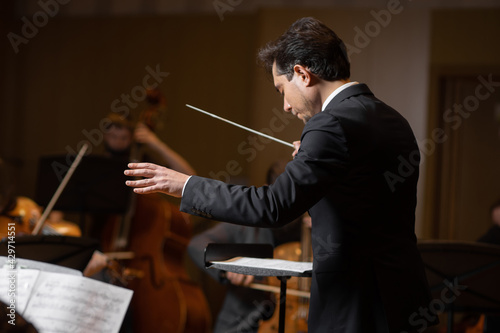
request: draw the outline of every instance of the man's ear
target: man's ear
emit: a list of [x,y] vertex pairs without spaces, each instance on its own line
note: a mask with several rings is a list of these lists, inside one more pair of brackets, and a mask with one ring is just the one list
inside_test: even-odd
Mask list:
[[306,86],[310,86],[312,85],[315,78],[313,74],[310,72],[308,68],[298,64],[297,63],[294,67],[294,73],[305,85]]

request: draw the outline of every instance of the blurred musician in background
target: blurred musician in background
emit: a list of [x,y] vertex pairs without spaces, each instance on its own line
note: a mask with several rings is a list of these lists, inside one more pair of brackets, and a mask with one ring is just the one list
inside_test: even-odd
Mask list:
[[134,142],[142,145],[146,155],[153,160],[167,165],[171,168],[180,172],[191,174],[196,174],[194,168],[180,155],[172,149],[165,143],[159,139],[157,135],[147,126],[143,123],[139,122],[135,125],[128,119],[120,116],[114,113],[111,113],[106,117],[111,120],[104,134],[104,147],[107,155],[111,157],[129,159],[132,152]]
[[487,231],[487,232],[478,239],[478,242],[486,243],[494,245],[500,245],[500,200],[498,200],[490,207],[490,214],[492,225]]
[[[129,161],[138,158],[134,155],[142,155],[144,160],[156,163],[164,164],[177,171],[192,175],[196,174],[195,169],[180,155],[158,137],[153,131],[154,123],[158,122],[159,113],[165,108],[165,103],[163,97],[157,89],[147,89],[147,99],[148,105],[142,114],[151,114],[151,115],[139,117],[139,121],[134,122],[128,117],[124,117],[116,113],[110,113],[105,117],[110,120],[103,134],[103,146],[105,151],[105,155],[111,158]],[[101,239],[104,228],[110,218],[109,214],[93,214],[87,235],[94,238]]]

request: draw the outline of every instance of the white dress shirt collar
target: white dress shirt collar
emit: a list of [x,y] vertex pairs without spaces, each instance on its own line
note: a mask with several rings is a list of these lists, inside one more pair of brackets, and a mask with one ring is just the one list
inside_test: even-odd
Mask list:
[[322,110],[320,111],[323,111],[333,98],[337,95],[342,91],[350,86],[351,86],[359,83],[356,81],[352,81],[354,82],[349,82],[344,84],[333,91],[327,98],[324,102],[322,106]]

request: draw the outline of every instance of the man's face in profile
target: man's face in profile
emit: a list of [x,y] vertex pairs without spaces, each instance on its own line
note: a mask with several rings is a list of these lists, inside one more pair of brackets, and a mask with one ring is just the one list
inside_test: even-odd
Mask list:
[[302,67],[297,69],[294,73],[292,78],[289,82],[286,75],[277,73],[276,64],[273,64],[273,79],[275,87],[282,96],[284,105],[283,106],[285,112],[290,112],[305,123],[314,115],[322,110],[317,108],[315,109],[311,99],[308,97],[312,90],[311,88],[305,80],[303,75],[301,75],[300,70]]

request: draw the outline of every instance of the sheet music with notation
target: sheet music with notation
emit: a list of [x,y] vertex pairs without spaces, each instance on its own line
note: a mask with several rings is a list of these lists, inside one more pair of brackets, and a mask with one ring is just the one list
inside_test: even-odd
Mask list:
[[[40,272],[39,270],[25,269],[20,269],[15,271],[15,277],[17,285],[16,288],[16,307],[17,311],[22,314],[25,309],[33,288]],[[6,269],[0,269],[0,298],[5,304],[9,304],[9,298],[8,294],[9,286],[9,278],[13,272]]]
[[[61,333],[65,332],[78,333],[90,332],[97,333],[107,333],[118,332],[131,299],[133,291],[88,278],[79,276],[26,269],[19,269],[18,274],[18,283],[23,284],[26,280],[23,276],[37,273],[36,282],[32,284],[29,299],[23,312],[18,312],[35,326],[40,333]],[[5,297],[4,286],[0,285],[1,295]]]

